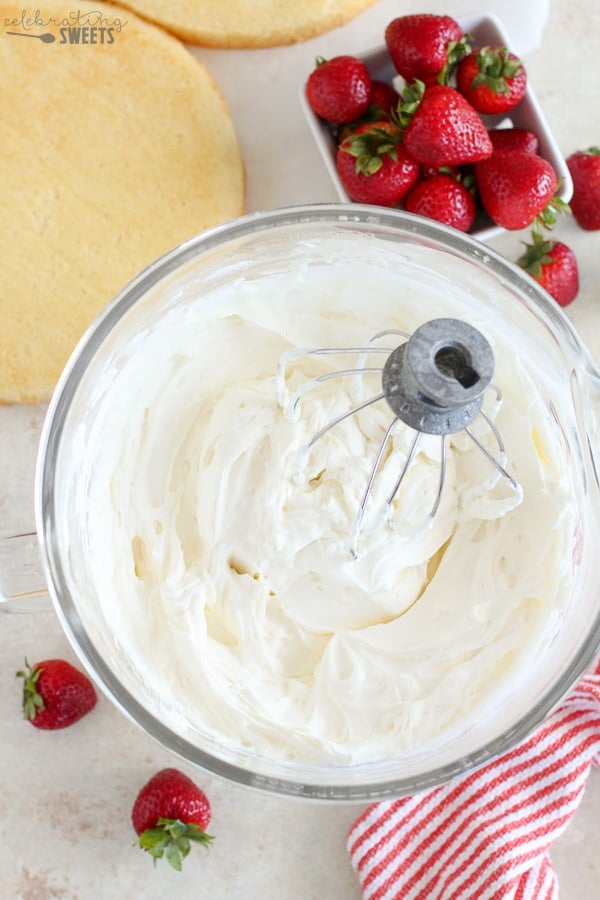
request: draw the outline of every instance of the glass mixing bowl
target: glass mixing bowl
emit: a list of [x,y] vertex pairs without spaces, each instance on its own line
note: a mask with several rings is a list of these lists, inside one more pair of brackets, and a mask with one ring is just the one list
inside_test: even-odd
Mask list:
[[[160,258],[128,284],[93,324],[75,350],[61,378],[49,408],[40,447],[36,483],[37,527],[46,579],[59,618],[78,656],[110,699],[161,744],[192,763],[235,782],[283,794],[330,800],[370,800],[411,793],[446,781],[510,749],[541,722],[595,660],[600,647],[600,592],[596,575],[600,499],[596,464],[599,373],[570,323],[554,302],[520,269],[480,243],[444,226],[400,212],[353,205],[317,205],[253,214],[205,232]],[[193,297],[202,302],[219,284],[260,278],[268,271],[287,271],[298,265],[318,265],[330,242],[342,241],[376,261],[378,247],[409,248],[417,247],[429,250],[433,275],[451,259],[458,261],[463,288],[481,291],[480,304],[485,314],[513,331],[515,353],[529,358],[534,379],[552,415],[563,454],[563,464],[576,499],[579,522],[568,551],[575,575],[567,609],[550,647],[532,662],[527,679],[489,715],[441,746],[420,748],[372,763],[337,765],[268,758],[217,736],[169,706],[131,661],[103,608],[103,598],[96,589],[86,565],[90,539],[85,515],[75,512],[86,507],[79,460],[82,441],[101,442],[111,421],[97,422],[96,410],[107,372],[117,375],[125,360],[151,333],[153,324]],[[549,386],[559,372],[569,401],[561,406]]]

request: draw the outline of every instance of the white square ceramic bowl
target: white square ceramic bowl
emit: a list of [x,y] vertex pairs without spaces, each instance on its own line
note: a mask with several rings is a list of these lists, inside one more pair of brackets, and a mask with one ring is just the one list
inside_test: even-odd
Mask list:
[[[539,153],[551,163],[559,179],[558,197],[567,202],[571,199],[573,187],[569,171],[551,132],[529,82],[522,101],[515,108],[500,116],[481,116],[487,128],[503,125],[527,129],[535,133],[539,140]],[[301,103],[312,132],[340,199],[344,202],[352,203],[341,182],[336,169],[337,146],[330,125],[314,114],[307,101],[303,84],[301,92]],[[492,14],[473,14],[457,18],[464,32],[471,34],[473,47],[488,44],[511,47],[511,40],[500,21]],[[373,78],[393,83],[400,91],[404,83],[401,77],[397,74],[388,52],[384,44],[367,52],[356,54],[367,66]],[[476,221],[471,234],[481,240],[489,239],[505,231],[487,219]]]

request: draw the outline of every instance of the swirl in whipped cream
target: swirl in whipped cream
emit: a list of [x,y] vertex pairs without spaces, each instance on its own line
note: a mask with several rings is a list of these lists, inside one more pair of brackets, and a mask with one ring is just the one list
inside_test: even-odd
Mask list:
[[[217,740],[275,758],[343,764],[381,759],[446,740],[488,714],[525,680],[533,657],[549,646],[567,602],[572,578],[570,549],[576,516],[553,417],[519,353],[519,336],[483,310],[478,298],[486,284],[461,286],[448,259],[432,276],[425,257],[406,267],[381,250],[364,260],[341,248],[326,265],[304,264],[302,253],[283,270],[261,277],[224,279],[198,301],[193,291],[172,305],[123,353],[96,392],[96,442],[86,439],[78,461],[87,487],[83,517],[89,572],[120,646],[159,701],[166,720],[191,722]],[[298,423],[287,421],[276,396],[275,373],[281,354],[293,347],[363,346],[375,332],[389,328],[413,331],[423,320],[442,315],[459,315],[480,329],[493,345],[497,361],[496,381],[505,396],[495,420],[506,444],[509,469],[523,487],[523,500],[516,506],[502,479],[489,490],[491,465],[461,433],[451,438],[441,508],[428,528],[422,527],[438,490],[440,440],[425,436],[394,504],[390,523],[378,525],[377,514],[403,466],[414,432],[399,426],[376,478],[357,560],[348,553],[351,530],[376,452],[391,415],[384,401],[368,407],[334,427],[311,449],[298,478],[298,451],[318,429],[378,389],[377,378],[328,380],[302,399]],[[341,367],[338,360],[312,357],[294,361],[285,384],[290,390],[317,374]],[[479,419],[474,427],[486,443],[490,432]]]

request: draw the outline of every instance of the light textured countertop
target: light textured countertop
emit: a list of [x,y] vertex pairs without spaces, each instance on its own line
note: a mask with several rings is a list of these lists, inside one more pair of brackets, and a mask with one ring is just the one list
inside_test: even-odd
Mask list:
[[[0,900],[110,900],[207,897],[222,900],[359,900],[360,892],[345,851],[346,830],[362,807],[315,804],[268,796],[225,783],[179,762],[131,723],[102,695],[94,713],[68,731],[52,733],[39,732],[20,719],[19,688],[13,675],[26,655],[32,660],[56,655],[76,660],[53,612],[0,615],[0,796],[3,802],[0,829]],[[284,205],[337,199],[302,116],[298,99],[299,88],[318,55],[359,52],[381,44],[385,25],[395,16],[413,12],[423,5],[393,0],[381,0],[351,24],[301,45],[258,51],[195,51],[221,87],[239,132],[247,173],[247,211]],[[530,79],[563,154],[600,143],[597,98],[599,80],[600,6],[593,0],[551,0],[541,46],[524,55]],[[197,847],[179,875],[161,863],[154,870],[150,859],[134,848],[129,813],[138,787],[160,767],[177,763],[206,789],[214,810],[212,831],[218,838],[208,853]],[[32,529],[32,488],[35,451],[44,410],[36,407],[0,407],[0,535]],[[600,802],[600,771],[591,774],[582,806],[551,854],[560,880],[561,900],[596,900],[600,883],[600,845],[597,812]],[[584,233],[570,220],[561,221],[555,234],[574,248],[580,263],[581,291],[569,314],[596,358],[600,360],[600,232]],[[458,15],[474,11],[475,2],[430,2],[426,11]],[[520,253],[522,233],[495,238],[493,246],[514,260]],[[504,7],[511,15],[504,22],[509,27],[516,10],[533,5],[498,0],[485,8],[500,13]]]

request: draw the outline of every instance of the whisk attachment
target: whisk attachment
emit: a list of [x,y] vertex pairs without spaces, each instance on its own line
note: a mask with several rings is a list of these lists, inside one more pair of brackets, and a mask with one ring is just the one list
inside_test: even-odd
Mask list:
[[[368,347],[326,348],[288,351],[280,360],[276,377],[279,402],[290,418],[297,418],[299,402],[310,391],[332,378],[354,377],[376,373],[381,375],[381,391],[339,415],[314,434],[300,452],[305,455],[320,438],[339,423],[370,405],[385,400],[393,415],[379,446],[358,509],[350,538],[350,553],[355,558],[358,554],[358,542],[367,505],[381,464],[397,423],[401,422],[414,430],[415,434],[398,477],[386,501],[383,515],[387,516],[415,457],[423,434],[440,436],[440,474],[437,493],[427,520],[432,521],[440,506],[446,476],[447,436],[462,431],[472,440],[494,467],[495,473],[485,484],[490,490],[501,476],[514,492],[516,505],[522,497],[521,488],[506,470],[506,453],[503,440],[491,417],[482,410],[485,393],[490,389],[496,394],[496,408],[500,405],[502,398],[499,388],[492,384],[495,362],[491,345],[477,329],[458,319],[442,318],[425,322],[412,335],[392,329],[374,335]],[[334,354],[354,354],[360,356],[357,367],[324,373],[306,382],[291,395],[287,395],[285,384],[287,366],[294,358],[302,356],[328,356]],[[496,453],[492,453],[469,427],[480,414],[496,443]],[[395,347],[374,346],[375,341],[393,334],[406,339]],[[381,367],[366,366],[368,355],[385,353],[386,359]]]
[[383,368],[382,385],[384,396],[392,411],[406,424],[419,432],[438,435],[454,433],[469,425],[480,411],[484,395],[492,379],[494,370],[494,355],[490,344],[480,332],[466,323],[456,319],[443,318],[429,321],[418,328],[409,339],[391,352]]

